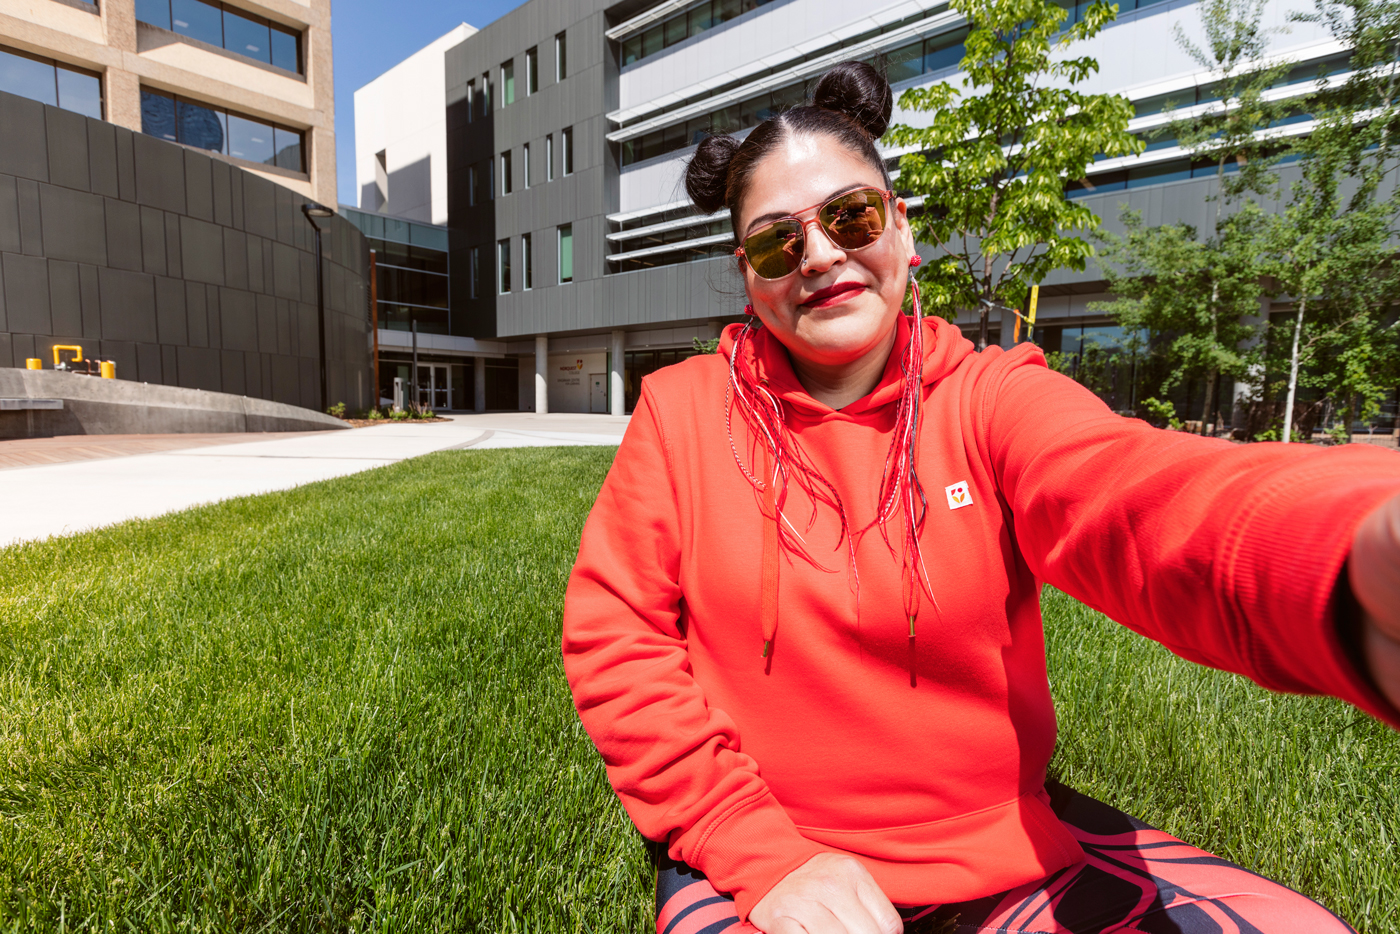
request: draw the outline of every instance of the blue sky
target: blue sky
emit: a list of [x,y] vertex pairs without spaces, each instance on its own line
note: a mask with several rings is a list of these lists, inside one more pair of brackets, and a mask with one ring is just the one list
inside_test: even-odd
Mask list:
[[521,0],[467,0],[461,3],[432,0],[332,0],[332,31],[336,114],[338,195],[340,202],[355,205],[354,111],[353,92],[463,21],[479,29],[520,5]]

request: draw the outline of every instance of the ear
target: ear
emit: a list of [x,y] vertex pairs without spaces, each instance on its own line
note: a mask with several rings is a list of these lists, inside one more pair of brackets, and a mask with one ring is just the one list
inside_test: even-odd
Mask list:
[[907,216],[908,205],[902,198],[896,198],[894,204],[894,224],[902,242],[911,256],[917,252],[915,246],[912,229]]

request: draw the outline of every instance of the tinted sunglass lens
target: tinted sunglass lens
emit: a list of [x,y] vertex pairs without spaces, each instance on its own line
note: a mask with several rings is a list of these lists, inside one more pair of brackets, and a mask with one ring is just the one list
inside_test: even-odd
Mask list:
[[826,205],[819,214],[819,220],[835,244],[842,249],[851,250],[867,246],[879,239],[885,226],[885,209],[884,200],[880,193],[872,189],[864,189],[841,196]]
[[783,277],[797,268],[801,261],[804,248],[804,238],[800,225],[791,221],[779,221],[752,234],[743,243],[745,254],[756,274],[766,279],[775,279]]

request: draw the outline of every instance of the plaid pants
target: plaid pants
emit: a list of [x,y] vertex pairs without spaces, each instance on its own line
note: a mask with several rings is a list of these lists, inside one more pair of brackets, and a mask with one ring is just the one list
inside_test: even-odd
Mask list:
[[[984,931],[1015,934],[1356,934],[1352,928],[1321,905],[1283,886],[1183,842],[1109,806],[1054,782],[1047,786],[1053,808],[1084,849],[1085,860],[1036,882],[970,902],[900,908],[907,934],[971,934]],[[716,891],[700,872],[659,853],[656,896],[658,934],[745,934],[758,930],[738,919],[731,897]]]

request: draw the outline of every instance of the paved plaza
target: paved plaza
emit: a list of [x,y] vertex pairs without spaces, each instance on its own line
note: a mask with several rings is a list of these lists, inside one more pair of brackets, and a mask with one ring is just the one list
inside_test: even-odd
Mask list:
[[612,445],[619,443],[629,420],[625,417],[573,414],[491,413],[447,416],[448,421],[428,423],[401,422],[351,430],[278,434],[119,436],[81,436],[0,442],[0,545],[70,534],[135,518],[146,518],[227,498],[269,492],[349,474],[437,451],[535,446]]

